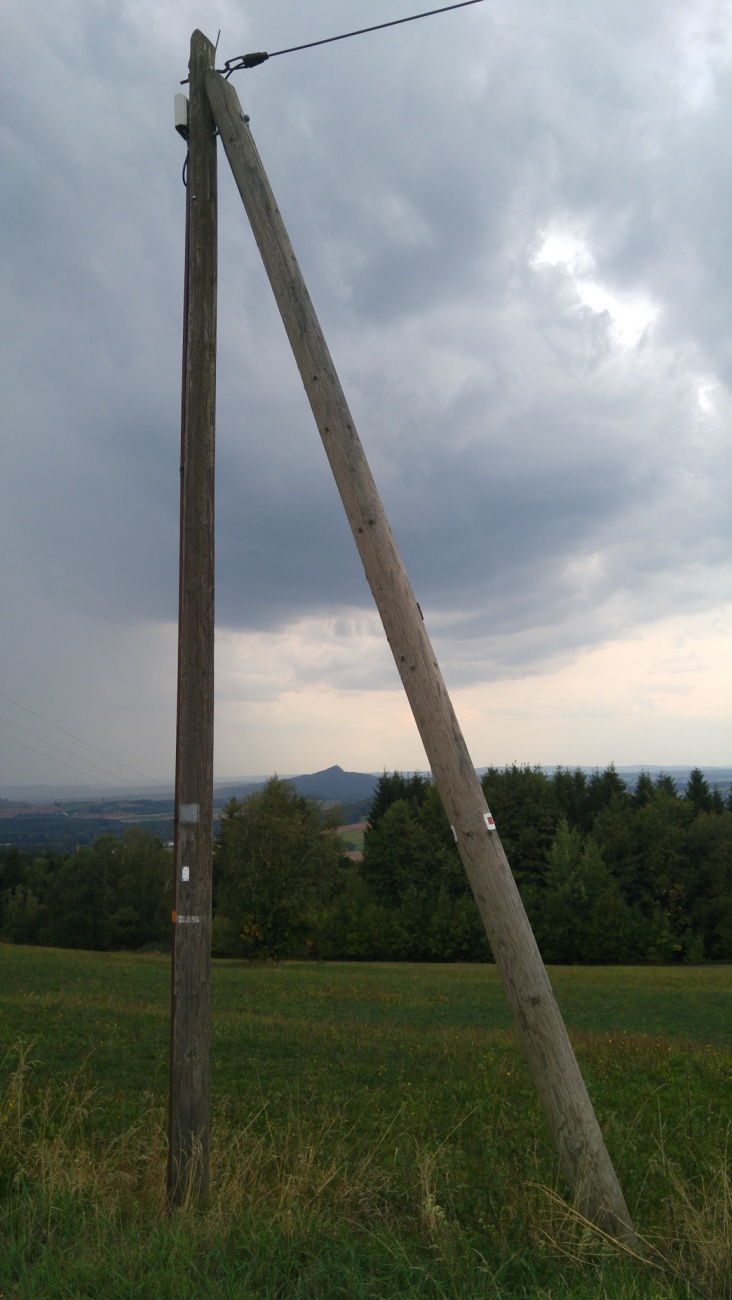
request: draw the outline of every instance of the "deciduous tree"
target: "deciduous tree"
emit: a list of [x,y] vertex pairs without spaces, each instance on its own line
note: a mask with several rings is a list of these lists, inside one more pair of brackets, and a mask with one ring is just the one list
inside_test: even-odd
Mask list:
[[334,895],[343,858],[340,842],[333,829],[327,827],[319,803],[297,793],[291,784],[274,776],[263,789],[240,801],[232,799],[224,810],[220,833],[215,844],[214,865],[216,919],[214,930],[215,950],[221,954],[271,958],[295,955],[306,948],[306,942],[317,923],[319,912]]

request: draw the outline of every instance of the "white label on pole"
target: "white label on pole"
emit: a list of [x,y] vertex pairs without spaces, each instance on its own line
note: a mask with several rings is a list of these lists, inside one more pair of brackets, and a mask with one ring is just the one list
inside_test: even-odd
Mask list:
[[185,916],[177,915],[177,924],[199,924],[201,919],[197,916]]
[[188,882],[190,878],[190,870],[189,866],[182,866],[182,882]]
[[454,826],[451,825],[450,830],[451,828],[452,834],[456,843],[458,842],[458,838],[457,833]]
[[484,815],[484,821],[488,830],[491,831],[496,831],[496,825],[492,815],[488,810]]
[[196,824],[199,820],[199,805],[195,803],[190,804],[181,804],[179,812],[179,824]]

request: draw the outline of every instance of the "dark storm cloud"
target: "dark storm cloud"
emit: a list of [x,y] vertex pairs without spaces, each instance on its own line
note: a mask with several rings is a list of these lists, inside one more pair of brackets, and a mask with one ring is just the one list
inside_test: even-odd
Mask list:
[[[466,678],[516,671],[616,633],[635,621],[720,600],[729,541],[729,473],[720,443],[730,363],[729,32],[723,9],[709,6],[696,21],[690,5],[613,6],[526,1],[484,6],[264,65],[236,81],[332,349],[415,588],[446,657]],[[3,155],[5,430],[2,518],[23,589],[55,593],[67,608],[111,620],[172,619],[177,603],[178,418],[183,194],[179,176],[184,151],[171,126],[171,105],[197,15],[166,4],[90,6],[37,4],[44,23],[26,32],[23,8],[8,5]],[[229,628],[273,628],[310,615],[370,608],[370,598],[257,255],[222,155],[217,616]],[[266,5],[259,0],[242,20],[235,6],[216,5],[206,20],[224,59],[251,47],[273,48],[396,16],[393,2]],[[619,296],[646,294],[657,314],[642,338],[622,344],[612,317],[586,305],[582,277]],[[535,261],[553,228],[572,232],[589,250],[585,271]],[[711,412],[699,409],[699,384],[722,384]]]

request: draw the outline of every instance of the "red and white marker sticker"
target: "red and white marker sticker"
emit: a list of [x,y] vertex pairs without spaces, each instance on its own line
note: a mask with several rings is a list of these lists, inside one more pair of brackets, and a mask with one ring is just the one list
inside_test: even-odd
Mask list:
[[492,815],[489,810],[483,815],[486,826],[489,831],[496,831],[496,825]]

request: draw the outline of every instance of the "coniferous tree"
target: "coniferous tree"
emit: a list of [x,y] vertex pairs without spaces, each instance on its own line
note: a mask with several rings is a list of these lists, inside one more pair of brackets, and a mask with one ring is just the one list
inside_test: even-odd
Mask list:
[[588,802],[590,814],[593,820],[601,810],[612,804],[621,805],[626,805],[630,802],[626,784],[618,774],[612,762],[604,771],[595,770],[592,775],[588,787]]
[[367,816],[368,828],[375,828],[391,806],[398,801],[404,801],[411,807],[418,807],[422,804],[431,781],[417,772],[408,775],[395,771],[391,773],[384,771],[378,781]]
[[502,770],[489,768],[480,781],[494,818],[513,873],[520,886],[539,880],[544,875],[547,853],[554,839],[561,816],[561,810],[554,785],[540,769],[514,764]]
[[580,767],[571,770],[560,767],[555,770],[552,780],[552,785],[560,816],[566,820],[569,827],[577,829],[585,833],[591,829],[592,815],[589,802],[587,777]]
[[722,814],[725,810],[725,804],[717,785],[715,785],[711,793],[711,811],[716,814]]
[[676,784],[670,775],[663,773],[659,773],[655,782],[656,789],[665,793],[670,797],[676,798],[678,794]]
[[562,821],[548,855],[545,881],[538,897],[532,893],[527,900],[541,951],[547,962],[590,963],[611,963],[637,960],[643,950],[646,928],[628,905],[616,881],[604,862],[602,853],[592,836],[585,836]]
[[656,788],[649,772],[641,771],[638,776],[632,792],[632,800],[634,808],[640,808],[652,801]]
[[684,797],[698,812],[711,812],[713,807],[713,799],[710,787],[700,768],[696,767],[690,773],[685,790]]

